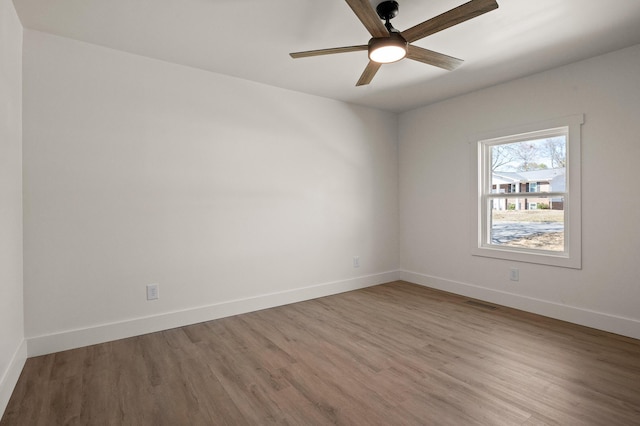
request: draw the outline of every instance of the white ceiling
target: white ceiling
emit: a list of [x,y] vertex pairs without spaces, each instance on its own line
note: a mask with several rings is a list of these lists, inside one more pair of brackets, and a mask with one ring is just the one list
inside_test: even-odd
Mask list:
[[[289,89],[386,110],[399,112],[579,60],[640,43],[640,0],[498,0],[498,9],[414,43],[419,46],[464,59],[464,65],[451,72],[406,59],[394,64],[384,65],[369,86],[354,87],[368,60],[366,51],[297,59],[290,58],[288,52],[366,44],[371,37],[343,0],[13,0],[20,18],[25,27],[150,57]],[[461,4],[466,0],[400,0],[400,13],[391,23],[402,31]],[[374,6],[381,0],[371,0]]]

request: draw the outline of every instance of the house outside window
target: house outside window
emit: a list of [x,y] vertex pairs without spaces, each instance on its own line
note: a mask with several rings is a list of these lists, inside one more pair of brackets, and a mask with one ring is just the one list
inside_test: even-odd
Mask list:
[[475,222],[476,231],[473,238],[472,254],[482,256],[576,268],[581,268],[580,163],[580,127],[584,116],[579,115],[501,132],[494,132],[476,137],[474,147],[478,169],[474,200]]

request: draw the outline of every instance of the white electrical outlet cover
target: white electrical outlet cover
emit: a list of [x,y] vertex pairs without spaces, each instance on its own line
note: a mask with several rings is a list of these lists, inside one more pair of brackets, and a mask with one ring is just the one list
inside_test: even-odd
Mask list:
[[150,284],[146,286],[147,294],[147,300],[155,300],[159,298],[159,289],[158,284]]

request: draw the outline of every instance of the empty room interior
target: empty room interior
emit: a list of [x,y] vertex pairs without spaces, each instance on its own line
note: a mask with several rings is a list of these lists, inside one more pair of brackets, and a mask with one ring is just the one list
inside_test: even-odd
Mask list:
[[393,424],[466,425],[640,425],[640,197],[635,192],[640,156],[640,1],[397,0],[277,0],[87,1],[0,0],[0,425]]

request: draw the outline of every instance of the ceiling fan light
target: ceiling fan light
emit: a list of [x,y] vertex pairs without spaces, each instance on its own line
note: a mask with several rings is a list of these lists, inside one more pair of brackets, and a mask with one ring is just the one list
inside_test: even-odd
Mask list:
[[379,38],[372,38],[369,43],[369,59],[378,63],[390,63],[398,61],[404,58],[407,53],[407,43],[399,34],[393,33],[389,37]]
[[392,63],[404,58],[406,56],[406,52],[403,48],[396,46],[381,46],[376,49],[371,51],[369,55],[370,59],[375,62],[382,63]]

